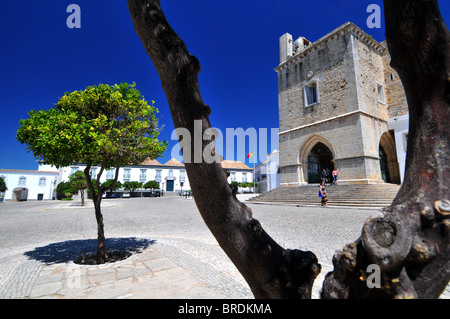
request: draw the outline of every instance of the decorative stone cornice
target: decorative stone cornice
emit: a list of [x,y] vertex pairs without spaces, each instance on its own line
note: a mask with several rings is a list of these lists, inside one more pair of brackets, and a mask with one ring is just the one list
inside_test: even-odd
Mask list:
[[376,116],[361,110],[358,110],[339,115],[323,120],[301,126],[280,132],[277,134],[280,136],[300,130],[305,128],[322,124],[326,122],[337,120],[342,118],[352,116],[350,115],[360,114],[374,119],[383,122],[387,123],[387,121]]

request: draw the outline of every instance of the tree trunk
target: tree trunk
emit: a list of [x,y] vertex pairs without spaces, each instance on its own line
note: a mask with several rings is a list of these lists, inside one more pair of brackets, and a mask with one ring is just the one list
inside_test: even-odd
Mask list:
[[[101,212],[101,206],[102,196],[104,191],[101,189],[99,181],[103,171],[104,171],[104,167],[102,166],[99,173],[97,177],[97,188],[98,192],[96,195],[92,182],[90,174],[91,165],[88,164],[85,169],[84,172],[87,182],[90,193],[91,191],[92,200],[94,204],[95,214],[97,225],[97,264],[103,264],[107,261],[106,248],[106,242],[104,233],[104,229],[103,216]],[[117,179],[117,174],[118,168],[116,171],[116,181]]]
[[[333,261],[335,267],[334,272],[328,274],[323,287],[323,297],[328,298],[384,297],[389,298],[438,298],[450,280],[449,263],[449,222],[450,202],[448,178],[450,174],[449,148],[450,124],[450,34],[442,19],[436,0],[385,0],[386,35],[389,51],[392,58],[391,65],[398,73],[404,86],[409,108],[409,128],[405,178],[402,186],[392,204],[382,215],[369,219],[364,226],[360,239],[335,254]],[[381,289],[369,289],[365,281],[370,274],[366,268],[371,264],[379,265],[381,272]]]
[[[247,282],[256,298],[310,298],[313,281],[321,268],[314,253],[295,250],[286,250],[279,246],[262,228],[259,222],[253,218],[251,209],[238,201],[231,187],[227,182],[227,176],[218,162],[207,163],[203,157],[203,151],[210,149],[207,155],[218,158],[213,147],[205,148],[212,142],[203,140],[202,149],[196,149],[194,143],[195,137],[191,139],[191,148],[195,153],[183,149],[183,158],[196,204],[202,217],[222,248],[236,266]],[[206,130],[211,128],[209,120],[210,108],[203,103],[198,85],[199,61],[189,53],[184,43],[172,29],[166,20],[158,0],[129,0],[128,7],[137,33],[140,37],[159,74],[164,91],[168,100],[175,129],[186,128],[192,137],[199,133],[203,136],[210,134]],[[194,132],[195,120],[201,120],[201,132]]]
[[81,202],[81,206],[84,206],[85,202],[84,197],[84,190],[82,190],[84,189],[80,190]]
[[[327,275],[321,295],[325,298],[418,297],[438,297],[449,280],[448,259],[449,219],[448,184],[444,177],[449,175],[449,107],[450,91],[448,65],[448,31],[444,26],[435,0],[386,0],[385,5],[389,48],[393,59],[393,66],[398,70],[404,84],[410,109],[410,125],[406,180],[392,206],[380,216],[367,220],[359,239],[335,254],[333,261],[335,270]],[[313,281],[321,268],[312,252],[283,249],[264,231],[258,221],[253,218],[251,209],[236,199],[235,189],[228,185],[225,172],[218,163],[207,164],[202,155],[216,155],[208,140],[204,140],[200,151],[195,149],[194,138],[191,138],[191,150],[184,148],[183,156],[195,201],[203,219],[219,243],[246,280],[256,298],[310,298]],[[136,31],[159,74],[170,108],[175,128],[181,132],[186,127],[191,137],[195,136],[195,120],[201,120],[201,135],[208,136],[210,109],[202,100],[197,79],[200,67],[198,60],[188,52],[184,43],[171,28],[161,10],[159,0],[128,0],[128,6]],[[369,289],[367,282],[370,265],[379,266],[381,288]]]
[[104,264],[107,260],[108,257],[106,253],[106,241],[104,233],[104,229],[103,216],[101,212],[101,196],[99,196],[99,197],[94,203],[95,209],[95,213],[97,224],[97,264]]

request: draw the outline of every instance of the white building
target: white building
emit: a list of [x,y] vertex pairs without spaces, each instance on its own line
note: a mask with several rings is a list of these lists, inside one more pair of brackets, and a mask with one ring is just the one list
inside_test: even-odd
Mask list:
[[224,160],[221,162],[221,166],[225,169],[226,169],[230,172],[230,176],[228,178],[228,183],[230,183],[234,181],[239,182],[253,182],[253,169],[252,169],[243,163],[239,161],[234,161]]
[[396,151],[399,166],[401,181],[402,183],[404,180],[405,169],[407,149],[407,145],[409,126],[409,114],[405,115],[399,116],[389,119],[387,123],[389,130],[392,130],[394,132]]
[[257,185],[257,192],[262,193],[270,191],[279,187],[280,183],[279,160],[279,151],[275,149],[272,153],[267,155],[266,159],[259,164],[255,169],[255,176]]
[[[0,175],[5,181],[8,189],[3,197],[5,201],[49,200],[56,199],[56,187],[61,182],[69,180],[69,176],[77,171],[82,171],[86,168],[86,164],[78,164],[58,169],[49,165],[39,164],[38,171],[33,171],[4,169],[0,169]],[[149,181],[155,181],[159,183],[161,189],[166,193],[177,193],[183,190],[190,190],[190,186],[184,164],[173,158],[164,164],[162,164],[156,160],[146,160],[139,165],[123,167],[119,168],[118,179],[122,184],[127,181],[138,181],[144,184]],[[231,172],[227,182],[235,181],[242,182],[249,181],[253,181],[253,170],[240,161],[224,161],[220,164]],[[115,173],[115,169],[111,169],[103,172],[100,181],[102,183],[109,179],[114,179]],[[100,167],[93,167],[91,170],[91,175],[94,179],[100,171]]]
[[[147,160],[139,165],[123,167],[119,168],[118,181],[122,183],[129,181],[136,181],[141,182],[144,184],[149,181],[157,181],[160,185],[160,189],[162,189],[166,192],[176,192],[181,190],[181,187],[185,190],[190,189],[189,183],[186,176],[186,172],[183,164],[176,159],[172,159],[163,165],[156,160]],[[83,164],[75,164],[61,169],[61,181],[69,181],[69,176],[78,171],[83,171],[87,166]],[[100,181],[102,183],[110,179],[114,179],[115,173],[115,169],[113,168],[102,173]],[[91,170],[91,174],[92,178],[96,178],[100,171],[100,167],[93,167]]]
[[36,200],[49,200],[53,199],[56,186],[58,182],[59,172],[56,170],[39,170],[35,171],[29,170],[0,169],[0,175],[4,180],[8,190],[0,198],[4,197],[4,200],[13,201]]

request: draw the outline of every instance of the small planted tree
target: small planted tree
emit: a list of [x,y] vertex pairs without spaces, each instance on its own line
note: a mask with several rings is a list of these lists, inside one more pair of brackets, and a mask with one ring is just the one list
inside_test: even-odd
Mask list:
[[85,191],[88,187],[87,181],[83,172],[81,171],[77,171],[69,177],[69,182],[71,189],[75,192],[79,191],[80,192],[81,200],[81,206],[84,206],[84,193]]
[[[120,181],[116,181],[113,179],[108,179],[108,180],[102,183],[101,186],[102,188],[107,189],[108,189],[109,192],[112,192],[121,189],[123,186],[121,182]],[[93,184],[94,188],[96,187],[95,182]]]
[[[75,163],[82,163],[86,165],[84,172],[90,194],[94,204],[98,231],[97,263],[104,263],[107,259],[101,202],[103,194],[114,187],[117,182],[119,167],[138,164],[147,158],[154,159],[162,155],[167,146],[167,142],[158,140],[159,128],[155,114],[157,110],[153,104],[149,105],[134,85],[124,84],[110,86],[103,84],[88,87],[83,91],[75,91],[71,93],[65,93],[54,108],[37,111],[33,110],[29,112],[29,118],[20,120],[20,126],[17,132],[17,141],[27,145],[28,150],[45,163],[61,167],[67,166]],[[113,181],[107,186],[101,185],[100,180],[104,171],[111,168],[115,169],[115,175]],[[91,179],[90,172],[92,167],[100,167],[99,172],[94,180]]]
[[123,183],[123,189],[128,191],[133,192],[142,187],[143,184],[141,182],[133,181],[128,181]]
[[69,199],[74,192],[75,192],[70,185],[70,182],[60,182],[57,186],[56,190],[58,199],[65,199],[65,198]]
[[[0,177],[0,195],[2,195],[2,194],[6,192],[7,188],[8,189],[4,180],[3,177]],[[2,200],[3,199],[0,199],[0,203]],[[0,196],[0,198],[1,197],[3,196]]]
[[150,190],[156,189],[160,189],[159,183],[153,180],[154,181],[149,181],[144,184],[143,187],[146,189],[152,189]]

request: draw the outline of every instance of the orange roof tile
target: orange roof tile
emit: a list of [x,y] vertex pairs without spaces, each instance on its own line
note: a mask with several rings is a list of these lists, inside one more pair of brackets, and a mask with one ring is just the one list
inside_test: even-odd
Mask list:
[[171,159],[163,165],[167,166],[184,166],[184,164],[174,158],[171,158]]
[[142,165],[162,165],[161,163],[154,159],[151,159],[149,158],[145,160],[141,163],[139,164]]
[[236,161],[224,160],[220,163],[223,168],[228,169],[241,169],[250,170],[252,169],[245,164],[240,161]]

